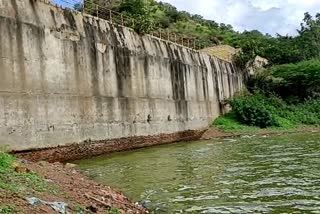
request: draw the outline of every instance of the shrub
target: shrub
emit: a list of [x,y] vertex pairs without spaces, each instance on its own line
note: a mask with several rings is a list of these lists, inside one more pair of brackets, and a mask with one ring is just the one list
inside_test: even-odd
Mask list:
[[311,99],[297,105],[293,105],[289,106],[288,110],[286,113],[286,117],[290,119],[293,122],[297,124],[314,125],[319,125],[320,123],[320,98],[316,98],[318,99]]
[[275,111],[276,113],[276,109],[267,101],[264,96],[260,94],[257,94],[253,96],[249,95],[234,98],[230,103],[233,110],[239,120],[245,124],[252,126],[257,126],[261,128],[265,128],[269,126],[279,126],[279,123],[277,121]]

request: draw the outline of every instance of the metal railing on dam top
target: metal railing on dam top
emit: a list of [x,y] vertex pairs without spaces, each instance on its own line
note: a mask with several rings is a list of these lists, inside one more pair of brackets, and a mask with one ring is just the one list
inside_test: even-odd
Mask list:
[[[110,23],[132,28],[134,29],[136,24],[135,19],[131,17],[115,11],[111,10],[105,6],[100,5],[92,1],[74,0],[50,0],[51,2],[63,7],[82,12],[83,14],[87,14],[109,21]],[[167,41],[169,41],[182,46],[196,50],[204,48],[204,45],[199,42],[196,38],[185,37],[170,31],[168,29],[164,30],[164,29],[159,28],[151,33],[150,34],[151,36]]]

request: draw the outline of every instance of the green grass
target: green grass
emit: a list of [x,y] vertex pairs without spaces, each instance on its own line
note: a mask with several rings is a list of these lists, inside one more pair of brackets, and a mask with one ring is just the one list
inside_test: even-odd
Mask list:
[[0,214],[5,214],[16,213],[17,211],[14,205],[1,205],[0,203]]
[[21,194],[29,193],[49,191],[50,193],[55,194],[57,193],[57,189],[54,185],[50,184],[43,178],[32,172],[16,172],[13,165],[20,164],[15,157],[5,152],[0,151],[0,189],[14,193],[23,193]]
[[107,213],[108,214],[120,214],[120,213],[119,209],[115,208],[111,208]]
[[87,211],[85,206],[78,204],[77,204],[74,209],[75,213],[86,213],[86,211]]
[[213,125],[224,131],[238,131],[249,132],[253,132],[259,129],[258,127],[245,125],[238,121],[236,115],[232,112],[222,116],[218,117],[213,123]]
[[6,153],[2,151],[0,151],[0,170],[6,170],[10,168],[11,164],[15,159],[13,156]]

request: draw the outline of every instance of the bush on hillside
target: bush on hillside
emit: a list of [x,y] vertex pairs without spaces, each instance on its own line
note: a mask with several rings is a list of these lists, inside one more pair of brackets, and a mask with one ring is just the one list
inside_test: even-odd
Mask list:
[[268,69],[261,70],[257,72],[254,76],[250,78],[247,84],[248,90],[252,93],[259,91],[264,94],[268,96],[275,94],[290,104],[298,104],[303,102],[308,99],[314,99],[320,96],[320,60],[308,60],[310,61],[305,61],[295,64],[287,64],[279,66],[275,66]]
[[277,83],[277,87],[274,87],[275,92],[288,101],[293,100],[300,102],[311,97],[320,97],[320,60],[308,60],[310,61],[305,61],[295,64],[288,64],[277,66],[271,67],[271,75],[276,78],[277,78],[282,80]]
[[263,95],[258,94],[254,96],[249,95],[245,96],[241,96],[237,97],[230,102],[232,109],[236,115],[239,120],[245,124],[252,126],[257,126],[261,128],[265,128],[271,126],[277,126],[279,125],[276,118],[276,113],[275,115],[276,109],[270,103],[266,102],[266,100]]

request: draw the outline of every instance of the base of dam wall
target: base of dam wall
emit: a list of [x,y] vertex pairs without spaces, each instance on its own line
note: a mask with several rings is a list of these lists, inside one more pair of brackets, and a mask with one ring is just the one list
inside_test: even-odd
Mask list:
[[[243,88],[243,74],[233,63],[221,60],[201,52],[147,35],[139,35],[130,28],[112,24],[107,21],[74,11],[64,9],[51,4],[46,0],[0,0],[0,147],[6,147],[17,152],[33,151],[41,157],[47,155],[54,157],[53,153],[69,156],[73,159],[78,157],[78,153],[84,153],[83,157],[118,150],[112,147],[130,149],[148,145],[196,138],[198,132],[209,125],[214,119],[223,113],[222,103]],[[76,148],[67,152],[58,151],[54,148]]]
[[199,140],[205,131],[206,130],[199,130],[195,131],[191,130],[169,134],[163,134],[152,136],[131,137],[100,141],[96,142],[89,142],[77,143],[70,145],[66,146],[62,146],[51,148],[39,149],[27,151],[14,152],[16,156],[30,161],[64,162],[83,159],[110,153],[130,150],[171,143],[175,142],[184,141]]

